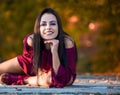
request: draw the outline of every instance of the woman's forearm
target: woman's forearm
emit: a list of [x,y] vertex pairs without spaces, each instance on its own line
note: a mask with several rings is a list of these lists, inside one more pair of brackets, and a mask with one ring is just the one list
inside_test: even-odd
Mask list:
[[60,60],[58,54],[57,50],[56,52],[55,50],[52,54],[53,66],[53,67],[55,74],[57,74],[60,64]]

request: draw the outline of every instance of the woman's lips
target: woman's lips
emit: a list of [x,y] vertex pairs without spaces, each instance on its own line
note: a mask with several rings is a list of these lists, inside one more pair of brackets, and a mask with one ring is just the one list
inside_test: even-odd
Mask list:
[[53,31],[48,31],[44,32],[44,34],[49,35],[53,34]]

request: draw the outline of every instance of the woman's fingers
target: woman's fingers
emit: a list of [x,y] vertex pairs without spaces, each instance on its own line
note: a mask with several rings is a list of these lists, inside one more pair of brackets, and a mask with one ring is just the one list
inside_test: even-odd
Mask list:
[[37,86],[37,76],[32,76],[34,77],[30,77],[24,80],[25,83],[30,85],[31,86]]
[[24,83],[30,86],[37,86],[38,85],[44,87],[49,87],[51,76],[51,72],[46,73],[42,72],[41,76],[40,74],[37,80],[37,76],[33,76],[28,78],[24,80]]
[[52,40],[47,40],[43,42],[47,45],[48,43],[50,48],[51,50],[51,52],[57,51],[58,49],[59,44],[59,40],[54,39]]
[[50,44],[58,44],[59,42],[59,40],[54,39],[52,40],[48,40],[44,41],[45,44],[49,43]]

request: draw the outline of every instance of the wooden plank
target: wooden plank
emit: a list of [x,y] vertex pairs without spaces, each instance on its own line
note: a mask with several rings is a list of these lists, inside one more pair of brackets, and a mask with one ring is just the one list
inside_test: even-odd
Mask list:
[[0,86],[0,94],[6,94],[4,93],[15,94],[39,94],[37,93],[41,94],[39,93],[44,94],[51,94],[49,93],[54,94],[63,94],[61,93],[66,94],[79,94],[83,93],[81,94],[88,93],[93,93],[108,94],[115,94],[119,93],[120,95],[120,85],[108,85],[110,86],[104,85],[86,85],[88,84],[84,85],[74,85],[73,83],[73,86],[62,88],[47,88],[37,87],[21,86]]
[[7,95],[12,94],[22,94],[20,95],[24,94],[29,95],[36,94],[45,95],[50,94],[48,95],[52,94],[50,95],[54,94],[65,95],[80,95],[89,94],[93,94],[93,95],[97,93],[100,94],[106,95],[115,94],[120,94],[120,81],[111,80],[107,81],[108,80],[94,79],[90,79],[86,78],[88,79],[80,79],[80,81],[74,82],[72,86],[61,88],[50,88],[36,87],[38,86],[33,87],[22,85],[16,85],[12,86],[6,85],[0,85],[0,94],[9,94]]

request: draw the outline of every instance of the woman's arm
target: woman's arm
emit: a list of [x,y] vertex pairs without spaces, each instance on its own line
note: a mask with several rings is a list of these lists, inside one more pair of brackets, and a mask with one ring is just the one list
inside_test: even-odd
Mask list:
[[58,54],[58,52],[59,40],[53,39],[52,40],[48,40],[43,43],[48,44],[50,44],[50,47],[52,55],[52,59],[53,67],[55,74],[57,74],[60,64],[60,60]]
[[[58,54],[58,46],[59,42],[57,41],[54,42],[55,45],[54,46],[50,46],[54,48],[54,50],[52,50],[52,55],[53,67],[55,74],[57,74],[60,64],[60,60]],[[68,38],[66,38],[64,39],[65,43],[65,47],[68,48],[72,48],[74,45],[72,41]]]
[[[10,73],[21,74],[22,73],[23,75],[23,70],[21,69],[20,64],[17,57],[10,59],[1,63],[0,64],[0,74],[5,73]],[[33,34],[32,34],[28,36],[27,40],[27,44],[30,46],[32,46],[32,44]],[[25,39],[25,38],[24,37],[24,39]]]
[[[68,85],[72,84],[76,76],[76,66],[75,61],[76,63],[75,58],[75,52],[76,54],[75,49],[74,40],[73,42],[72,38],[65,37],[64,41],[65,41],[66,52],[68,57],[68,67],[67,71],[66,68],[62,65],[60,64],[56,74],[54,71],[54,68],[52,71],[52,80],[50,86],[51,87],[59,87],[57,88],[61,87],[60,88],[65,86]],[[55,57],[56,59],[56,56]]]

